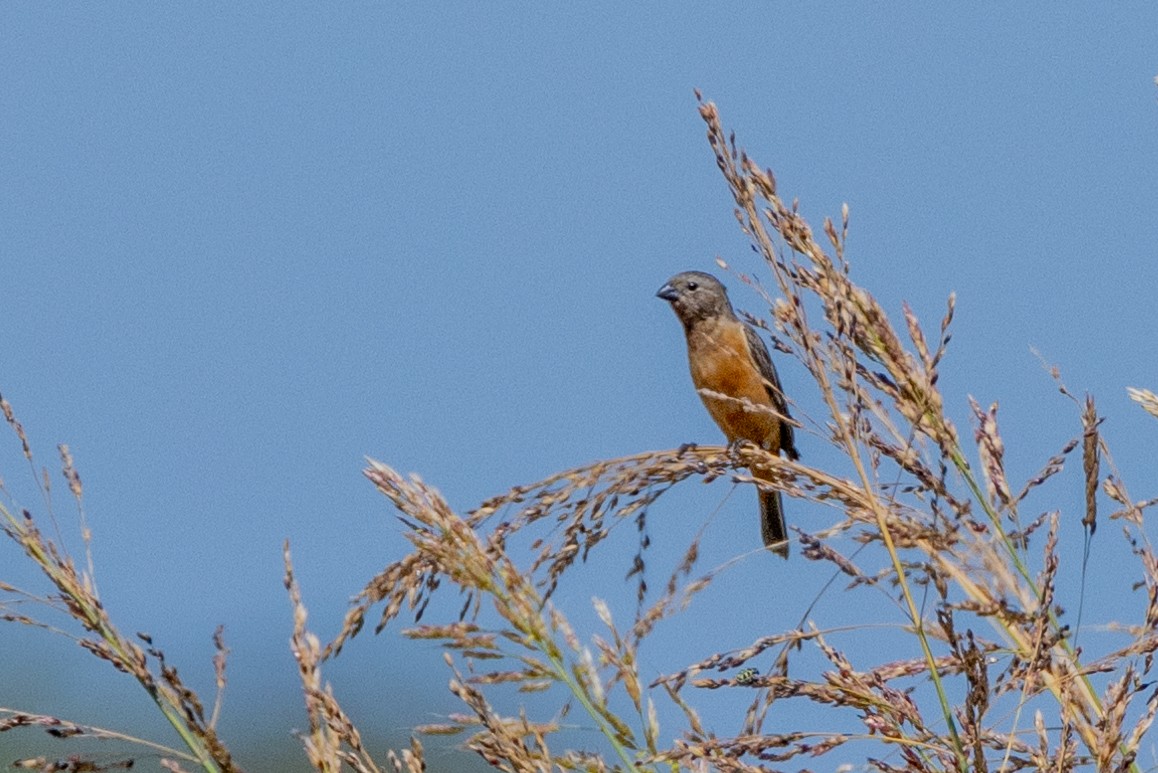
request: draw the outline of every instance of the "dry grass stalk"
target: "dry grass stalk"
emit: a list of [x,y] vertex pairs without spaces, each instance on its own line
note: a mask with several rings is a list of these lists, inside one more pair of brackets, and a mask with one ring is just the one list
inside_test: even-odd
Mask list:
[[[322,648],[317,636],[306,629],[308,615],[295,578],[288,543],[284,546],[285,584],[293,608],[294,622],[291,646],[294,657],[298,664],[309,722],[309,732],[303,735],[303,745],[312,766],[322,773],[338,773],[346,767],[358,773],[383,773],[363,744],[359,731],[337,701],[330,686],[322,683],[321,670]],[[416,743],[411,750],[403,754],[407,771],[422,770],[422,747]],[[392,768],[400,770],[403,763],[392,752],[388,760]]]
[[[88,544],[90,535],[83,519],[82,487],[67,446],[60,447],[63,473],[81,515],[82,535],[89,558],[87,570],[79,570],[58,536],[54,540],[43,535],[32,513],[25,508],[18,516],[7,506],[0,503],[0,529],[36,565],[55,590],[52,595],[39,596],[0,582],[0,620],[56,631],[73,639],[80,647],[134,678],[144,689],[176,731],[189,752],[185,753],[163,747],[166,754],[199,765],[203,770],[226,773],[239,770],[216,732],[216,713],[207,717],[198,695],[187,687],[149,635],[139,632],[135,640],[123,634],[109,617],[98,595]],[[14,603],[36,604],[78,625],[82,632],[72,633],[28,615],[12,613],[9,606]],[[10,404],[0,397],[0,410],[19,438],[25,458],[32,462],[32,454],[28,439]],[[224,687],[224,645],[219,630],[214,638],[218,651],[215,668],[220,692]],[[36,476],[46,502],[51,506],[45,477]]]

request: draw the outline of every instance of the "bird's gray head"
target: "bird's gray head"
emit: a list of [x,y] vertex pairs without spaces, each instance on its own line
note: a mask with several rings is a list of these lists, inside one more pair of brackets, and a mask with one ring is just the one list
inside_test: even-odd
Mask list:
[[700,320],[718,317],[735,317],[725,287],[712,274],[696,271],[686,271],[671,277],[656,293],[657,297],[667,300],[685,327],[690,327]]

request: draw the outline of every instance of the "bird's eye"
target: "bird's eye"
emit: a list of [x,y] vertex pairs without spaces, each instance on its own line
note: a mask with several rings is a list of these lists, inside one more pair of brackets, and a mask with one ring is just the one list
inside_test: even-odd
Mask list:
[[698,288],[698,284],[695,282],[689,282],[687,286],[690,291],[694,291]]

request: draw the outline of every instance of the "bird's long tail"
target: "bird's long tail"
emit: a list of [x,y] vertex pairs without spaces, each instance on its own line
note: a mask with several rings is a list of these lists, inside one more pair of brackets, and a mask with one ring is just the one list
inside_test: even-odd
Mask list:
[[779,491],[760,491],[761,531],[764,544],[771,550],[782,557],[787,558],[789,554],[789,547],[788,536],[783,512],[782,499]]

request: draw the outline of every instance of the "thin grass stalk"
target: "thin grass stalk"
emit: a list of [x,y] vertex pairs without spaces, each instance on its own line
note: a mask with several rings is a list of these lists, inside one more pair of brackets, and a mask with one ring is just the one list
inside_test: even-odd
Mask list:
[[46,547],[40,534],[31,528],[31,516],[26,513],[23,521],[15,517],[4,505],[0,505],[0,512],[7,523],[8,531],[61,594],[68,607],[70,615],[86,629],[96,634],[112,653],[111,661],[117,668],[134,676],[184,743],[196,761],[206,773],[223,773],[233,768],[222,768],[206,741],[204,734],[191,726],[182,708],[182,699],[165,685],[157,682],[147,670],[144,654],[120,634],[112,624],[99,601],[89,590],[93,585],[87,582],[78,586],[75,570]]
[[[531,648],[545,658],[555,679],[564,684],[589,716],[620,759],[632,771],[639,762],[619,740],[617,733],[625,728],[613,722],[611,716],[599,706],[576,676],[563,653],[564,647],[552,637],[552,630],[566,625],[564,620],[506,554],[502,542],[493,538],[485,545],[467,520],[454,513],[440,495],[414,478],[408,481],[387,466],[372,460],[365,474],[404,513],[415,521],[408,537],[424,560],[469,590],[489,596],[496,610],[518,634],[518,642]],[[553,622],[543,616],[549,609]]]

